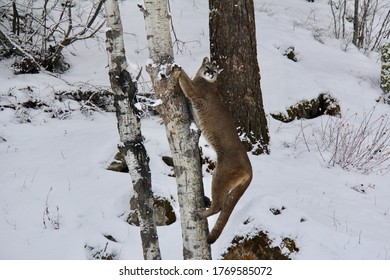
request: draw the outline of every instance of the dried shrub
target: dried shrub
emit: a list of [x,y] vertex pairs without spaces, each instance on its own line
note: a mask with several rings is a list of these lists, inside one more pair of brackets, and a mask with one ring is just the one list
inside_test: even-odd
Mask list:
[[67,47],[78,41],[86,40],[95,37],[97,33],[104,25],[105,20],[101,13],[104,0],[94,1],[81,1],[65,0],[43,1],[29,1],[25,0],[11,1],[6,1],[0,0],[0,55],[7,57],[14,55],[23,58],[15,62],[14,67],[15,74],[30,73],[35,73],[43,69],[53,72],[61,73],[67,70],[71,66],[67,63],[62,51]]
[[346,170],[354,170],[364,174],[377,173],[386,173],[390,171],[390,120],[388,115],[382,115],[376,119],[374,116],[375,107],[368,114],[364,114],[363,118],[358,122],[356,113],[350,117],[336,118],[329,118],[327,122],[322,125],[321,129],[315,131],[315,135],[319,135],[318,140],[316,137],[317,146],[324,160],[331,166],[337,165]]

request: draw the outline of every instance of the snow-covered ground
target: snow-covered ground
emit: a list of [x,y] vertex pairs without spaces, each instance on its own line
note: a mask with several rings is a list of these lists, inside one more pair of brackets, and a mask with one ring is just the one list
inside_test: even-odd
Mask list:
[[[255,0],[256,9],[258,52],[262,79],[261,83],[271,139],[271,155],[250,156],[254,171],[253,182],[236,207],[222,235],[212,247],[213,258],[218,259],[238,233],[243,235],[260,230],[267,231],[277,246],[285,236],[294,239],[300,251],[290,257],[294,259],[390,259],[390,174],[362,174],[355,170],[346,171],[337,166],[329,166],[326,160],[329,154],[318,152],[319,137],[318,132],[330,117],[326,116],[311,120],[297,120],[287,124],[272,119],[268,114],[280,111],[304,98],[313,98],[326,91],[340,101],[342,115],[358,115],[350,121],[358,126],[362,118],[376,105],[373,119],[389,112],[389,106],[375,101],[382,94],[379,85],[380,62],[376,53],[365,55],[353,47],[330,37],[331,24],[330,9],[326,0],[318,0],[312,3],[301,0]],[[60,120],[39,109],[30,109],[22,113],[7,108],[0,111],[0,259],[84,259],[92,257],[87,247],[99,248],[116,254],[118,259],[142,259],[139,229],[125,222],[132,190],[129,175],[105,170],[115,154],[118,141],[115,114],[108,113],[83,114],[76,110],[66,119]],[[108,86],[107,58],[103,38],[100,42],[92,40],[78,44],[68,55],[72,68],[59,79],[43,74],[15,76],[9,68],[12,60],[0,60],[0,104],[23,100],[33,96],[57,108],[80,106],[75,101],[61,104],[53,99],[53,90],[69,90],[69,84],[86,82],[93,85]],[[176,55],[176,60],[191,74],[195,73],[204,56],[208,56],[208,4],[206,0],[170,0],[177,38],[186,43]],[[158,117],[144,117],[142,128],[149,157],[155,194],[168,198],[172,196],[175,212],[179,215],[174,177],[167,176],[172,171],[161,161],[161,156],[170,154],[164,129]],[[136,68],[144,65],[148,58],[142,13],[138,9],[134,0],[121,2],[128,61]],[[182,259],[180,222],[172,225],[158,228],[159,240],[163,259]],[[289,61],[282,53],[293,45],[298,55],[298,62]],[[204,182],[207,195],[210,191],[211,175],[205,173]],[[280,209],[282,214],[274,215],[269,209]],[[118,242],[113,242],[104,237],[110,235]],[[210,228],[217,217],[209,218]]]

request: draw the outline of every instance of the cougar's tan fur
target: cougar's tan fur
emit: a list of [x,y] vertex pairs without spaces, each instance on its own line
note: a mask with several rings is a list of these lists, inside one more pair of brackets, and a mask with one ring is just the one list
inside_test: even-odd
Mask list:
[[220,71],[215,63],[211,63],[206,56],[201,66],[194,78],[191,80],[182,68],[175,66],[172,67],[172,74],[178,79],[180,86],[184,93],[190,100],[197,116],[201,131],[206,139],[215,151],[217,155],[217,166],[213,174],[211,190],[212,196],[212,202],[209,209],[197,212],[200,217],[206,218],[219,212],[221,212],[213,228],[207,238],[208,243],[214,243],[220,235],[228,220],[236,204],[249,185],[252,179],[252,168],[246,151],[238,136],[237,131],[229,111],[220,98],[215,82]]

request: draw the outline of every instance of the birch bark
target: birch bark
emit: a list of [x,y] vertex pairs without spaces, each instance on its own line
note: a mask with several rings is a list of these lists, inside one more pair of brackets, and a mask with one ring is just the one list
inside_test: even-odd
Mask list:
[[152,260],[161,259],[157,231],[155,222],[153,218],[153,196],[151,184],[151,176],[149,166],[149,158],[144,146],[140,126],[140,119],[137,114],[137,110],[134,105],[135,96],[137,92],[137,87],[130,74],[127,70],[127,64],[123,39],[123,30],[120,15],[118,0],[106,0],[104,3],[107,19],[106,46],[109,58],[109,74],[111,86],[114,92],[114,101],[118,123],[118,129],[121,143],[119,147],[125,158],[130,173],[138,204],[138,213],[140,224],[140,232],[142,243],[144,259]]
[[178,199],[180,207],[180,214],[183,244],[183,259],[211,259],[211,250],[206,240],[208,232],[208,224],[206,219],[198,219],[194,216],[196,211],[205,207],[199,150],[198,143],[200,132],[190,129],[191,119],[188,104],[176,81],[166,75],[166,66],[173,63],[174,57],[169,22],[170,18],[167,0],[144,0],[144,7],[140,7],[144,14],[150,57],[153,63],[147,65],[147,70],[151,77],[155,91],[163,103],[159,107],[159,112],[164,122],[173,159],[178,192]]

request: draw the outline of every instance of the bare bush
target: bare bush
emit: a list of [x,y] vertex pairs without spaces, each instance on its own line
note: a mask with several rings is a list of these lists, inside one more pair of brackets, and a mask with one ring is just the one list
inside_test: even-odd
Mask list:
[[[357,21],[358,23],[355,27],[355,31],[356,35],[354,44],[359,48],[363,48],[365,51],[372,50],[377,50],[382,44],[383,40],[389,39],[390,31],[390,5],[388,1],[378,0],[364,0],[360,2],[357,14],[358,18]],[[357,0],[354,1],[358,2]]]
[[[37,72],[42,68],[54,72],[64,72],[70,66],[64,61],[63,49],[77,41],[84,40],[95,36],[104,24],[104,19],[100,14],[104,0],[86,1],[60,0],[51,1],[45,0],[36,1],[30,0],[18,0],[8,1],[0,0],[0,42],[2,46],[2,52],[4,56],[15,54],[23,58],[23,65],[16,64],[17,69],[16,73],[32,73]],[[23,69],[27,59],[29,68]]]
[[330,6],[331,8],[333,23],[333,29],[334,35],[336,39],[345,38],[346,30],[345,24],[346,26],[347,8],[347,0],[338,0],[336,1],[329,1]]
[[320,130],[316,130],[315,134],[321,136],[317,141],[317,146],[324,160],[331,166],[339,165],[342,168],[348,170],[354,170],[364,174],[375,173],[386,173],[390,171],[390,120],[388,115],[382,115],[378,118],[374,118],[375,107],[359,121],[356,113],[350,117],[334,118],[328,118],[328,121],[322,125]]
[[338,39],[343,39],[347,41],[347,44],[351,42],[357,47],[364,50],[365,52],[369,51],[378,50],[384,42],[390,39],[390,3],[386,0],[330,0],[329,4],[331,8],[332,17],[333,35]]

